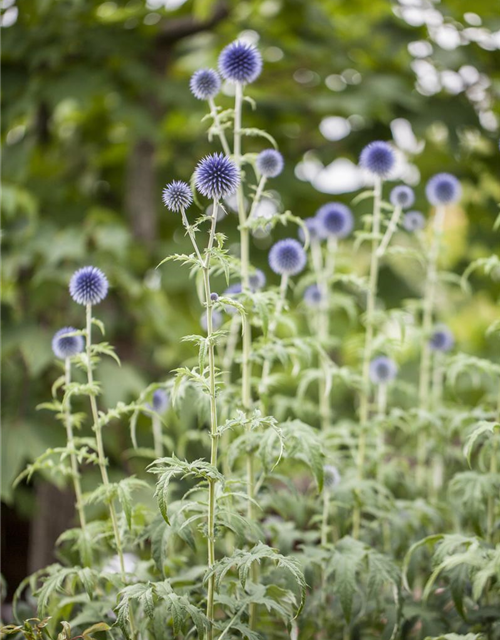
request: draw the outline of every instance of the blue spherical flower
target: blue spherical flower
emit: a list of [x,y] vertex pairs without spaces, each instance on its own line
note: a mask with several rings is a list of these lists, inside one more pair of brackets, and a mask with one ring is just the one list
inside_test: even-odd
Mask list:
[[74,327],[65,327],[56,332],[52,340],[52,350],[57,358],[64,359],[74,356],[84,350],[84,340],[82,335],[78,335],[74,336],[68,335],[77,331]]
[[154,391],[152,398],[152,407],[155,412],[159,414],[163,414],[167,409],[169,405],[169,397],[167,392],[163,389],[158,389]]
[[251,274],[249,277],[249,285],[250,289],[254,292],[259,290],[263,288],[266,284],[266,277],[262,270],[256,269],[255,273]]
[[448,173],[440,173],[432,177],[428,182],[426,186],[426,195],[429,202],[434,206],[452,203],[458,201],[461,195],[461,187],[460,183],[456,177]]
[[216,292],[212,292],[210,296],[211,301],[215,302],[218,301],[219,297],[217,293]]
[[214,69],[200,69],[193,74],[190,80],[190,87],[191,91],[196,98],[200,100],[208,100],[215,97],[219,93],[221,85],[221,80],[219,75]]
[[415,196],[413,190],[409,187],[405,185],[398,185],[391,190],[390,196],[390,200],[394,207],[398,206],[403,209],[407,209],[408,207],[412,206],[415,200]]
[[335,466],[331,465],[326,465],[323,467],[324,477],[324,487],[327,491],[331,491],[337,487],[341,483],[341,478],[340,474],[338,470]]
[[362,167],[368,170],[372,173],[381,177],[386,177],[394,167],[396,161],[396,157],[394,151],[388,143],[381,141],[376,141],[367,145],[363,150],[360,156],[360,163]]
[[262,68],[262,59],[260,54],[256,47],[250,44],[240,41],[235,41],[224,48],[219,57],[219,69],[223,78],[232,82],[245,84],[253,82],[260,75]]
[[195,173],[195,182],[197,190],[204,196],[215,199],[220,199],[229,195],[235,192],[238,186],[240,179],[240,173],[235,163],[221,153],[217,153],[207,156],[198,163]]
[[162,199],[165,206],[171,211],[176,212],[187,209],[191,204],[193,200],[191,189],[188,184],[182,181],[173,181],[164,188],[162,195]]
[[[216,309],[212,309],[212,331],[216,331],[222,326],[223,320],[222,314]],[[207,331],[208,327],[207,317],[207,313],[208,312],[204,311],[200,318],[200,324],[204,331]]]
[[[308,231],[310,241],[313,242],[322,240],[324,237],[322,227],[317,217],[308,217],[303,220]],[[298,234],[299,238],[302,242],[305,242],[305,234],[302,228],[299,228]]]
[[320,287],[316,284],[312,284],[305,289],[303,296],[304,301],[308,306],[313,307],[317,307],[321,304],[323,297]]
[[282,171],[284,166],[284,162],[282,154],[278,151],[274,149],[267,149],[259,153],[256,160],[256,165],[259,173],[267,178],[273,178],[279,175]]
[[344,238],[350,234],[354,225],[354,219],[351,211],[347,206],[340,203],[331,202],[324,205],[319,209],[316,215],[320,227],[320,231],[323,237],[329,237]]
[[306,265],[306,255],[302,245],[296,239],[288,238],[274,244],[269,253],[269,265],[274,272],[281,275],[296,275],[302,271]]
[[454,335],[449,328],[445,325],[440,325],[435,328],[431,337],[429,341],[430,348],[435,351],[446,352],[450,351],[453,347],[455,343]]
[[69,288],[70,294],[74,301],[83,305],[94,305],[99,303],[106,297],[109,286],[108,281],[104,273],[98,268],[91,266],[86,266],[76,271],[73,275],[70,281]]
[[405,213],[402,223],[405,230],[409,232],[413,232],[421,230],[425,227],[425,223],[426,223],[424,215],[418,211],[412,211]]
[[385,356],[379,356],[372,360],[370,364],[370,378],[373,384],[384,384],[393,380],[397,374],[397,365],[393,360]]

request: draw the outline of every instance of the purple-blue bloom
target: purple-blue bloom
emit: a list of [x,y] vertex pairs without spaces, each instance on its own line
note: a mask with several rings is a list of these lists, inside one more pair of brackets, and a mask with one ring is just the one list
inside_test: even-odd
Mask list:
[[256,47],[250,44],[240,41],[235,41],[224,48],[219,57],[219,70],[223,78],[232,82],[245,84],[254,82],[260,74],[262,69],[262,59],[260,54]]
[[439,325],[435,327],[435,328],[431,337],[429,341],[429,345],[432,350],[436,351],[445,352],[450,351],[453,347],[455,343],[454,335],[450,329],[445,325]]
[[64,360],[65,359],[74,356],[84,350],[84,339],[82,335],[78,335],[74,336],[68,335],[77,331],[74,327],[64,327],[55,333],[52,340],[52,349],[56,357]]
[[216,292],[212,292],[210,296],[211,301],[215,302],[218,301],[219,297],[217,293]]
[[302,271],[306,265],[306,255],[302,245],[296,239],[288,238],[283,240],[276,242],[271,249],[269,253],[269,265],[274,272],[280,275],[296,275]]
[[413,190],[409,187],[405,185],[398,185],[391,190],[390,197],[390,201],[394,207],[398,206],[403,209],[407,209],[408,207],[412,206],[415,200],[415,196]]
[[162,199],[165,206],[171,211],[176,212],[187,209],[191,204],[193,200],[191,189],[188,184],[182,181],[173,181],[164,188],[162,194]]
[[169,405],[169,397],[167,392],[163,389],[158,389],[154,391],[152,398],[152,407],[155,412],[159,414],[163,414],[167,409]]
[[311,307],[317,307],[321,304],[323,297],[320,287],[316,284],[312,284],[306,288],[303,295],[303,299],[306,304]]
[[326,465],[323,467],[324,477],[324,487],[327,491],[331,491],[337,487],[341,483],[341,478],[340,474],[338,470],[335,466],[331,465]]
[[99,303],[106,297],[109,286],[108,281],[104,273],[98,268],[91,266],[86,266],[76,271],[73,275],[70,281],[69,288],[70,294],[74,301],[82,305],[94,305]]
[[386,177],[394,167],[396,161],[396,157],[394,151],[388,143],[381,141],[375,141],[368,144],[362,151],[360,157],[360,163],[363,168],[380,177]]
[[218,200],[235,192],[240,180],[240,173],[235,163],[221,153],[216,153],[207,156],[199,162],[195,171],[195,182],[197,190],[203,195],[210,198]]
[[[307,217],[303,221],[309,233],[310,242],[319,241],[325,238],[322,233],[322,229],[319,220],[315,217]],[[304,243],[305,241],[305,234],[302,228],[299,227],[298,234],[300,240]]]
[[418,211],[410,211],[404,214],[402,224],[405,230],[409,232],[413,232],[421,230],[425,227],[425,223],[426,223],[424,215]]
[[190,87],[191,91],[196,98],[200,100],[208,100],[215,97],[219,93],[221,85],[221,80],[219,75],[215,70],[207,68],[198,70],[193,74],[190,80]]
[[351,211],[346,205],[339,203],[332,202],[324,205],[319,209],[316,215],[320,228],[320,232],[323,237],[329,237],[344,238],[350,234],[354,225],[354,219]]
[[458,201],[461,195],[461,185],[457,178],[451,174],[447,173],[439,173],[434,176],[427,182],[426,189],[426,195],[429,203],[435,206],[452,203]]
[[369,370],[370,378],[373,384],[384,384],[390,382],[396,377],[398,369],[396,363],[391,359],[386,356],[379,356],[371,361]]
[[278,151],[274,149],[266,149],[258,154],[256,161],[256,166],[260,174],[268,178],[273,178],[278,176],[282,172],[284,165],[283,155]]

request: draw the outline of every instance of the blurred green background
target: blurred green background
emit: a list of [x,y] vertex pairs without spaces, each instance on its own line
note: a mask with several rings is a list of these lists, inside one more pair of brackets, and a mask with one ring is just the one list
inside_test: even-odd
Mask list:
[[[354,165],[363,146],[372,139],[394,139],[407,158],[403,176],[412,186],[440,170],[455,172],[464,185],[463,209],[454,210],[449,229],[454,235],[450,267],[460,275],[470,260],[499,250],[498,234],[491,232],[500,199],[498,132],[500,77],[500,17],[496,0],[450,0],[446,2],[370,0],[240,0],[220,2],[209,0],[128,0],[2,0],[3,79],[2,118],[3,167],[2,379],[2,567],[11,591],[25,574],[51,561],[54,538],[71,521],[72,495],[40,477],[12,491],[12,481],[26,463],[46,448],[62,442],[64,430],[36,406],[49,397],[51,385],[59,373],[50,348],[52,334],[63,325],[83,326],[82,309],[70,300],[66,287],[74,269],[90,263],[106,271],[113,290],[97,311],[124,365],[120,369],[111,363],[101,367],[105,404],[133,398],[151,381],[162,379],[193,351],[179,337],[199,330],[199,306],[186,270],[172,263],[156,272],[155,265],[166,255],[188,249],[178,219],[161,206],[161,188],[172,179],[189,180],[197,160],[216,147],[207,141],[206,105],[189,94],[189,77],[199,66],[216,66],[219,50],[238,36],[257,43],[265,60],[263,74],[247,93],[257,101],[257,110],[245,109],[245,125],[268,130],[275,137],[286,160],[286,170],[273,184],[284,207],[305,218],[330,198],[350,203],[361,178]],[[484,337],[484,329],[498,313],[499,284],[475,275],[473,296],[454,295],[449,313],[463,348],[498,359],[498,343]],[[135,470],[124,453],[131,445],[126,427],[115,425],[107,434],[107,447],[114,467]],[[381,290],[389,304],[411,294],[411,276],[385,269]],[[283,230],[253,241],[253,260],[265,267],[267,248]],[[236,243],[236,218],[230,215],[219,227]],[[245,151],[259,151],[266,143],[258,138],[245,140]],[[228,108],[233,102],[227,87],[217,103]],[[417,187],[417,208],[425,209],[422,187]]]

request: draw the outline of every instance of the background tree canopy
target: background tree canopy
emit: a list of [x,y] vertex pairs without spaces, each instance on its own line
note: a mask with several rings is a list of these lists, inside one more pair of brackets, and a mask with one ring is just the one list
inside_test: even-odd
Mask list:
[[[233,2],[162,0],[97,1],[93,0],[7,0],[3,1],[3,180],[4,248],[2,277],[3,343],[3,403],[2,490],[6,558],[3,565],[11,588],[28,572],[49,561],[54,537],[71,515],[71,500],[54,515],[55,493],[42,481],[12,490],[12,482],[27,461],[65,436],[52,417],[36,410],[57,375],[50,346],[52,333],[63,325],[80,325],[80,311],[67,296],[67,282],[76,267],[94,263],[107,272],[113,289],[100,312],[124,365],[100,372],[106,403],[133,398],[151,381],[162,379],[192,352],[179,337],[198,331],[199,308],[186,271],[173,264],[161,272],[154,269],[163,256],[189,248],[178,219],[161,206],[161,188],[172,179],[189,180],[196,162],[213,148],[206,139],[205,104],[194,99],[189,90],[189,77],[199,66],[216,66],[218,50],[239,36],[258,42],[266,64],[261,79],[248,93],[258,99],[258,110],[245,105],[245,126],[272,131],[286,160],[286,170],[275,182],[285,207],[300,217],[310,216],[329,198],[350,202],[358,176],[354,166],[361,148],[372,139],[393,139],[409,158],[404,176],[411,185],[443,169],[457,174],[464,187],[463,209],[456,209],[450,223],[456,236],[452,270],[460,276],[470,260],[498,250],[498,239],[491,231],[500,198],[498,134],[500,75],[500,17],[494,0],[455,0],[443,3],[378,0],[240,0]],[[498,284],[476,276],[474,296],[457,297],[450,323],[463,345],[477,353],[498,351],[498,342],[484,337],[484,330],[497,314]],[[126,455],[130,445],[126,431],[111,428],[106,435],[115,466],[134,471],[135,461]],[[420,286],[410,272],[394,270],[384,280],[386,302]],[[254,237],[264,265],[272,237]],[[221,231],[237,242],[235,219],[221,223]],[[246,142],[247,151],[258,151],[268,143],[257,137]],[[426,209],[422,189],[418,189],[417,208]],[[186,422],[196,419],[186,408]]]

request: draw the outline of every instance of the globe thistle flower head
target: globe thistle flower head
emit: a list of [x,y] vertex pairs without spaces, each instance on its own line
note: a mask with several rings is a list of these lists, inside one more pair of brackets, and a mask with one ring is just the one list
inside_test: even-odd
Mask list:
[[442,352],[446,352],[450,351],[453,347],[455,343],[455,339],[453,334],[451,330],[445,325],[440,325],[435,328],[431,337],[429,343],[430,348],[434,351]]
[[406,209],[411,206],[412,206],[415,200],[415,196],[413,190],[409,187],[405,185],[398,185],[391,190],[390,197],[390,201],[394,207],[401,207],[402,209]]
[[[309,238],[311,242],[318,242],[324,239],[324,236],[322,231],[322,227],[317,217],[308,217],[303,220],[309,234]],[[304,243],[305,241],[305,234],[302,228],[299,226],[298,235],[300,240]]]
[[427,182],[426,189],[426,195],[429,203],[435,206],[453,203],[459,200],[461,195],[461,185],[457,178],[451,174],[447,173],[439,173],[434,176]]
[[340,474],[338,470],[335,466],[331,465],[326,465],[323,467],[324,477],[324,486],[325,490],[329,491],[333,491],[341,482],[341,478]]
[[64,359],[74,356],[83,351],[84,347],[84,339],[82,335],[75,335],[77,336],[67,335],[78,331],[72,327],[64,327],[55,333],[52,340],[52,348],[53,352],[57,358]]
[[240,173],[235,163],[221,153],[217,153],[207,156],[199,162],[195,171],[195,184],[198,191],[203,195],[210,198],[219,200],[230,195],[236,191],[240,180]]
[[306,304],[311,307],[317,307],[322,303],[323,297],[320,287],[316,284],[312,284],[306,288],[303,295],[303,299]]
[[[212,311],[212,331],[216,331],[222,326],[223,320],[222,314],[218,310],[214,309]],[[206,331],[208,330],[207,312],[205,310],[200,318],[200,324],[203,330]]]
[[152,409],[157,413],[161,415],[168,409],[169,403],[169,397],[167,392],[163,389],[158,389],[154,391],[152,398]]
[[249,286],[251,291],[254,292],[258,291],[264,288],[266,284],[266,277],[263,271],[257,268],[255,272],[249,276]]
[[83,305],[95,305],[101,302],[106,296],[108,292],[109,284],[105,274],[98,268],[91,266],[86,266],[76,271],[71,278],[69,286],[70,295],[76,303]]
[[191,204],[193,200],[191,189],[188,184],[182,181],[173,181],[164,188],[162,194],[162,199],[165,206],[172,212],[178,212],[187,209]]
[[278,176],[282,172],[284,165],[283,155],[278,151],[274,149],[266,149],[258,154],[256,161],[256,167],[261,175],[267,178],[273,178]]
[[216,292],[212,292],[210,296],[211,301],[216,302],[218,301],[219,297],[217,293]]
[[405,230],[411,233],[422,230],[425,226],[426,221],[424,216],[421,212],[417,211],[410,211],[406,212],[403,218],[402,224]]
[[220,54],[218,63],[220,73],[224,79],[236,83],[247,84],[255,81],[260,74],[262,69],[262,58],[256,47],[243,41],[237,40],[225,47]]
[[280,275],[286,275],[290,276],[299,274],[306,266],[306,255],[302,245],[296,239],[288,238],[283,240],[276,242],[271,249],[269,253],[269,265],[274,272]]
[[324,205],[319,209],[316,215],[319,224],[320,232],[323,237],[335,237],[340,239],[348,236],[352,231],[354,224],[353,216],[351,210],[346,206],[340,203],[331,202]]
[[195,97],[200,100],[208,100],[215,97],[219,93],[221,85],[221,80],[219,74],[213,69],[206,68],[198,70],[193,74],[190,80],[190,90]]
[[397,365],[393,360],[385,356],[379,356],[371,361],[369,371],[371,380],[373,384],[385,384],[394,380],[397,374]]
[[396,157],[394,151],[388,143],[381,141],[376,141],[367,145],[362,151],[360,157],[360,162],[361,166],[370,172],[382,178],[386,177],[394,167],[396,161]]

